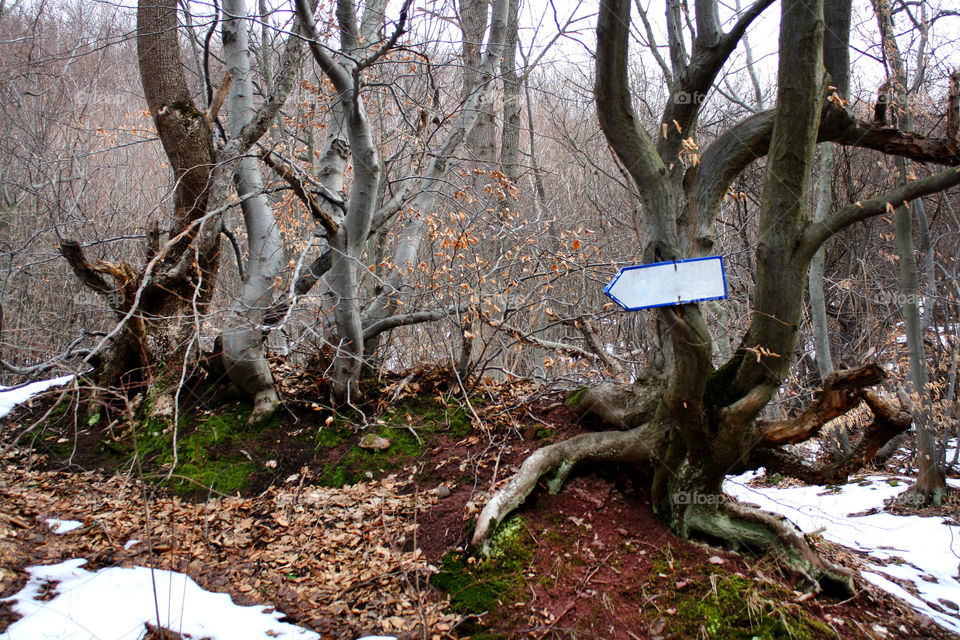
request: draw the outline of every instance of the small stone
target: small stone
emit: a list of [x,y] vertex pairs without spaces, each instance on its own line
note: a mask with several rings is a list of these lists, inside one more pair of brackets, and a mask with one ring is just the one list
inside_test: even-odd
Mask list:
[[721,565],[725,563],[724,559],[718,556],[711,556],[708,560],[709,563],[716,565]]
[[442,499],[450,496],[452,492],[447,486],[443,485],[439,485],[434,491],[438,498]]
[[363,436],[357,446],[364,449],[373,450],[385,450],[391,446],[390,440],[384,437],[372,433],[368,433]]

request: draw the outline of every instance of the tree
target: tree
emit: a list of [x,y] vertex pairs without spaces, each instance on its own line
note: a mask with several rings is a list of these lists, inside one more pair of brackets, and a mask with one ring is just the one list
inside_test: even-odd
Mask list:
[[[916,439],[918,478],[910,493],[916,503],[939,505],[947,495],[945,475],[936,452],[936,442],[933,429],[933,411],[932,400],[928,387],[928,376],[923,336],[930,323],[933,302],[932,298],[925,299],[924,322],[921,317],[919,301],[918,269],[913,240],[914,210],[919,221],[928,261],[927,276],[932,286],[933,259],[924,204],[921,198],[909,203],[903,202],[897,207],[895,216],[896,242],[899,259],[900,288],[906,337],[909,353],[908,387],[911,395],[919,402],[914,417]],[[920,30],[921,44],[913,80],[909,83],[903,59],[893,33],[893,11],[886,0],[875,0],[874,9],[880,29],[884,54],[893,77],[887,79],[893,99],[889,101],[902,130],[912,131],[914,126],[914,107],[911,103],[925,72],[926,61],[924,55],[927,34],[926,7],[920,6],[924,24],[915,25]],[[908,181],[907,165],[903,158],[897,158],[897,168],[901,182]]]
[[[246,287],[229,315],[226,364],[236,383],[269,406],[277,401],[265,391],[261,376],[269,376],[259,352],[259,338],[251,349],[251,318],[270,286],[273,242],[254,167],[243,157],[264,133],[289,94],[300,59],[300,37],[289,37],[272,93],[253,111],[250,89],[248,51],[237,32],[246,15],[241,6],[233,5],[223,34],[229,51],[230,74],[225,76],[216,97],[209,95],[204,109],[196,106],[181,56],[176,1],[141,2],[137,12],[137,49],[143,89],[156,129],[173,173],[174,209],[168,240],[161,247],[159,230],[148,233],[148,263],[139,270],[125,263],[88,262],[78,241],[66,240],[59,247],[81,283],[109,301],[119,321],[86,356],[95,363],[94,382],[105,388],[125,388],[131,396],[145,382],[153,382],[161,394],[171,393],[197,362],[196,321],[211,301],[219,270],[220,243],[224,214],[234,205],[254,199],[244,209],[252,231],[252,270]],[[215,120],[232,80],[238,82],[231,95],[231,124],[229,134],[220,146],[215,143]],[[239,196],[232,196],[232,185],[237,167]]]
[[[823,561],[792,524],[721,497],[724,475],[761,467],[815,482],[838,481],[866,462],[883,443],[909,426],[911,416],[869,387],[882,381],[884,373],[876,364],[829,374],[818,397],[798,417],[766,423],[760,414],[783,381],[796,348],[808,268],[815,253],[828,238],[903,201],[960,184],[960,173],[952,168],[906,184],[877,198],[846,206],[821,222],[810,219],[809,199],[816,142],[832,141],[955,165],[959,160],[946,143],[858,122],[828,90],[824,69],[841,74],[834,39],[846,44],[848,31],[835,19],[839,2],[815,2],[782,0],[777,107],[745,118],[698,154],[697,123],[701,104],[722,66],[754,18],[772,3],[759,0],[745,10],[726,34],[720,28],[717,1],[697,0],[691,51],[687,53],[677,4],[667,3],[673,82],[657,131],[651,136],[641,127],[632,107],[627,71],[630,0],[602,0],[598,19],[595,91],[598,119],[611,147],[634,182],[643,204],[643,258],[647,263],[708,255],[713,249],[713,230],[722,199],[736,176],[754,160],[766,155],[766,172],[754,254],[755,284],[749,325],[732,357],[715,370],[711,364],[712,340],[696,303],[657,309],[665,361],[664,374],[645,376],[639,382],[648,392],[632,391],[634,408],[647,401],[646,411],[634,411],[632,430],[587,434],[537,450],[484,508],[475,528],[474,543],[481,543],[496,523],[525,499],[542,475],[550,475],[549,486],[556,491],[577,464],[590,461],[627,461],[651,466],[654,511],[680,535],[718,541],[736,548],[777,551],[811,583],[851,588],[847,574]],[[846,458],[827,465],[809,466],[784,447],[814,436],[824,423],[864,402],[874,417]],[[605,385],[581,393],[574,403],[604,404],[617,387]]]

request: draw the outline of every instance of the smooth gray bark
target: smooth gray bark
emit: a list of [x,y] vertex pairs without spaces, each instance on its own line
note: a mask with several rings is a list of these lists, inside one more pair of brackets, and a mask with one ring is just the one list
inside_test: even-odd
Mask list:
[[[353,182],[345,214],[334,235],[328,239],[331,252],[331,266],[328,277],[331,294],[334,298],[334,314],[337,330],[336,353],[333,364],[332,396],[335,402],[348,403],[356,392],[362,363],[364,342],[360,310],[359,272],[364,268],[362,256],[371,228],[378,198],[381,169],[377,147],[361,94],[360,65],[373,63],[369,57],[361,61],[345,55],[335,59],[320,45],[311,9],[305,0],[297,0],[297,15],[304,27],[314,57],[337,91],[342,102],[348,143],[353,159]],[[358,28],[353,2],[340,0],[336,8],[343,50],[356,51]],[[402,23],[398,27],[398,36],[404,27]],[[403,16],[407,8],[404,4]]]
[[[281,269],[282,241],[270,206],[263,192],[263,182],[257,158],[244,155],[237,164],[234,176],[237,193],[244,198],[241,205],[248,238],[248,258],[240,296],[230,305],[224,322],[223,337],[223,361],[230,379],[254,400],[254,409],[250,419],[253,423],[271,416],[280,402],[263,350],[260,326],[273,297],[275,284]],[[229,114],[229,131],[231,136],[237,136],[246,124],[252,121],[255,111],[254,107],[246,8],[243,0],[224,0],[223,42],[226,62],[233,79],[230,89]]]
[[[814,337],[815,357],[821,379],[824,380],[834,369],[831,354],[823,285],[824,269],[824,249],[822,245],[814,255],[810,264],[808,285],[811,317]],[[832,184],[834,164],[834,144],[825,142],[821,147],[817,194],[817,201],[813,216],[814,221],[822,221],[829,212],[832,204]]]

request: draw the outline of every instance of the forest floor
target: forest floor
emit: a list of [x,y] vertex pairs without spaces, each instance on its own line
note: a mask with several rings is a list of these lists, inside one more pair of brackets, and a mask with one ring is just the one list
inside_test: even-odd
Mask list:
[[[599,426],[577,421],[564,405],[562,394],[519,382],[463,388],[450,370],[432,370],[371,381],[366,402],[345,418],[323,406],[322,381],[304,376],[281,376],[286,404],[277,420],[256,429],[245,425],[248,408],[219,389],[194,388],[174,430],[170,417],[140,417],[134,430],[120,413],[77,407],[75,394],[50,393],[14,410],[0,426],[0,598],[12,596],[28,582],[27,568],[84,557],[89,568],[145,566],[184,572],[205,589],[229,594],[237,604],[266,604],[285,614],[283,619],[329,638],[353,639],[368,633],[406,638],[605,638],[623,640],[678,638],[956,638],[944,628],[860,578],[857,596],[843,601],[796,592],[773,558],[749,557],[677,538],[652,514],[644,471],[624,466],[582,469],[556,496],[538,490],[499,532],[494,556],[477,556],[467,545],[473,520],[488,497],[535,448]],[[865,562],[861,553],[822,541],[817,544],[824,555],[853,569]],[[20,616],[9,601],[0,601],[0,634]],[[79,520],[78,529],[58,536],[45,520]]]

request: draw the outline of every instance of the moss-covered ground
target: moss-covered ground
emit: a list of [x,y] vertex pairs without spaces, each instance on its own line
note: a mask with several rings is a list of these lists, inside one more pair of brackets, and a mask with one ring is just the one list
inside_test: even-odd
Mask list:
[[479,622],[483,614],[508,607],[518,602],[524,592],[534,556],[534,540],[525,529],[526,523],[522,517],[514,516],[503,523],[491,537],[488,554],[471,554],[466,552],[452,551],[445,555],[437,573],[433,574],[430,579],[431,584],[448,595],[451,610],[459,614],[478,616],[462,630],[470,633],[472,638],[482,638],[488,640],[507,637]]
[[689,572],[689,563],[681,558],[684,553],[667,546],[652,560],[653,583],[649,587],[649,592],[662,594],[655,601],[648,598],[642,612],[651,617],[663,616],[666,631],[685,638],[715,638],[753,640],[793,639],[798,640],[834,637],[833,631],[795,602],[796,594],[778,583],[751,578],[726,568],[723,564],[702,564],[692,576]]
[[[418,396],[408,398],[389,408],[366,429],[358,429],[353,416],[335,418],[331,423],[320,428],[313,436],[314,449],[319,454],[326,454],[326,461],[321,464],[317,476],[317,482],[322,485],[337,487],[358,482],[406,467],[429,448],[435,445],[440,435],[459,440],[471,431],[471,418],[466,409],[455,402],[448,403],[437,397]],[[383,449],[362,448],[358,445],[366,434],[374,434],[389,441],[389,446]]]

